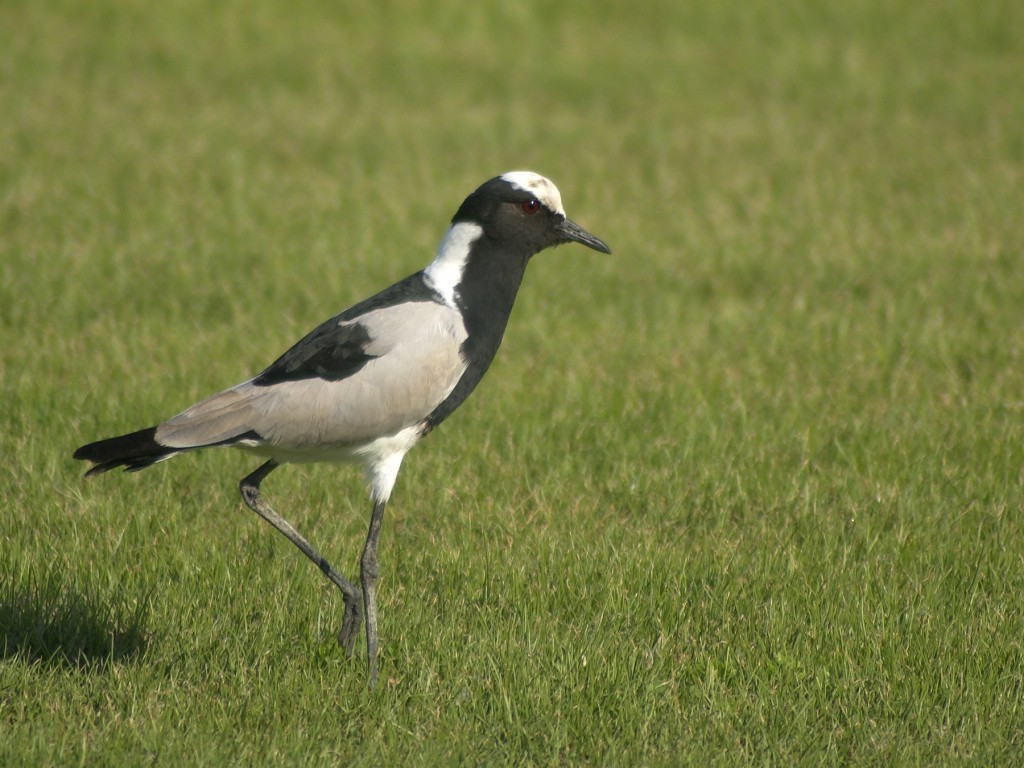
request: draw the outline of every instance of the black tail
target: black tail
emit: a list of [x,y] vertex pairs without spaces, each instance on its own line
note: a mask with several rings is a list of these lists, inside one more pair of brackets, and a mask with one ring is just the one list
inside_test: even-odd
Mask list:
[[180,449],[170,448],[157,442],[155,437],[156,426],[125,435],[95,442],[78,448],[73,455],[75,459],[91,461],[95,465],[86,472],[85,477],[90,476],[123,466],[126,471],[137,471],[180,452]]

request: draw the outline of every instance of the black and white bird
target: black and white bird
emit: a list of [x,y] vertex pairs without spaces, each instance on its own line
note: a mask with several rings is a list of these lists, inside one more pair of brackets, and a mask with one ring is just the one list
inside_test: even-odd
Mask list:
[[[268,460],[239,483],[244,503],[294,543],[343,593],[344,613],[338,641],[348,656],[365,615],[369,684],[372,689],[377,677],[377,546],[383,514],[405,454],[458,407],[477,386],[498,349],[529,259],[544,249],[573,241],[608,254],[609,246],[565,217],[558,189],[546,177],[519,170],[488,180],[463,201],[427,267],[322,323],[256,376],[203,400],[154,427],[81,446],[73,458],[94,462],[86,477],[120,467],[133,472],[187,451],[230,445]],[[282,463],[323,461],[362,464],[374,506],[361,559],[361,590],[342,576],[259,494],[262,481]]]

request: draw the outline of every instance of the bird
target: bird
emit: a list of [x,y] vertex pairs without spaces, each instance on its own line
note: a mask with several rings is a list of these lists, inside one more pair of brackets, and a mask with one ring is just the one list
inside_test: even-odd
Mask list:
[[[338,643],[350,659],[361,624],[365,623],[368,687],[373,690],[378,676],[377,545],[386,508],[406,452],[451,415],[479,384],[499,348],[530,258],[548,248],[574,242],[609,255],[608,245],[566,217],[558,188],[548,179],[531,171],[513,171],[491,178],[466,197],[452,219],[427,266],[320,324],[255,376],[200,401],[155,426],[83,445],[72,456],[92,463],[85,478],[119,468],[132,473],[186,452],[215,447],[234,447],[265,461],[238,483],[243,503],[293,543],[341,591],[344,608]],[[360,561],[360,587],[344,577],[261,496],[261,482],[282,463],[347,462],[362,466],[373,507]]]

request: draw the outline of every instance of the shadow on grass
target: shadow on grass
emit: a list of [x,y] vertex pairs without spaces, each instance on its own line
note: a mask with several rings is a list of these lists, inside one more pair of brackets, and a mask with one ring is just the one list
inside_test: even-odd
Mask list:
[[110,664],[134,663],[145,654],[149,637],[144,628],[149,609],[148,597],[133,604],[118,596],[103,596],[58,583],[55,578],[45,577],[41,581],[9,579],[0,589],[0,658],[18,658],[45,665],[88,671],[99,670]]

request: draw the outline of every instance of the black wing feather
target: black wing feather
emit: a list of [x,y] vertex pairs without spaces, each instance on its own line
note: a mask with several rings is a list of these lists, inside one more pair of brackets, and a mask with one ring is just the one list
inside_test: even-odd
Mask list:
[[357,321],[361,316],[373,311],[412,301],[439,301],[437,295],[424,283],[422,272],[418,272],[344,311],[316,328],[293,346],[253,380],[256,386],[269,386],[283,382],[319,378],[329,381],[340,381],[356,373],[376,357],[365,350],[371,339],[368,329]]
[[268,386],[282,382],[316,378],[332,381],[339,381],[357,372],[375,357],[365,351],[371,338],[365,327],[359,324],[343,324],[336,318],[320,326],[297,343],[254,379],[253,383],[258,386]]

